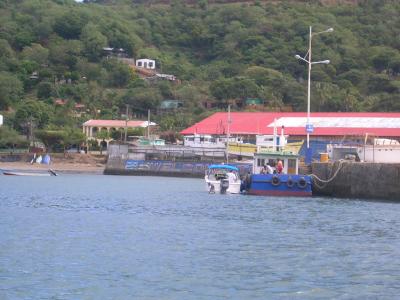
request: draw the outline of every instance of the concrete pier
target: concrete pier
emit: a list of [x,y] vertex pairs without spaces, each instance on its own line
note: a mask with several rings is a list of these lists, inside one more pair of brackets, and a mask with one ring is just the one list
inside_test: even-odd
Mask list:
[[[182,161],[160,160],[125,159],[116,157],[110,158],[109,156],[104,172],[107,175],[121,175],[152,176],[183,177],[204,178],[205,171],[207,170],[209,165],[217,163],[216,162],[194,161]],[[240,175],[244,175],[251,171],[253,165],[249,164],[242,164],[234,163],[233,165],[239,168]]]
[[400,201],[400,164],[368,163],[342,161],[338,161],[333,163],[312,163],[312,173],[323,180],[329,180],[332,176],[336,175],[332,180],[326,183],[320,181],[314,178],[313,185],[313,195],[320,195],[344,198],[377,199],[394,200]]

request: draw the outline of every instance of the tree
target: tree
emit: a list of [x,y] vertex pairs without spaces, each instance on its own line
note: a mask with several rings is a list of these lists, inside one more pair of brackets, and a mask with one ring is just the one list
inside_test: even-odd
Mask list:
[[35,136],[40,140],[41,140],[46,147],[46,148],[48,152],[52,152],[53,147],[57,145],[62,145],[64,140],[64,134],[65,134],[63,130],[39,130],[35,132]]
[[42,129],[49,123],[51,118],[53,114],[53,107],[45,103],[40,101],[28,100],[20,103],[16,111],[15,116],[14,122],[15,122],[14,126],[25,131],[25,133],[29,133],[30,127],[33,121],[37,129]]
[[117,87],[124,87],[128,85],[134,78],[134,74],[132,69],[127,65],[118,61],[114,60],[108,60],[104,62],[104,65],[107,70],[109,75],[109,79],[108,81],[110,86]]
[[76,11],[70,11],[58,17],[57,18],[53,27],[54,31],[62,37],[66,39],[78,39],[81,33],[82,28],[86,25],[87,19],[83,14]]
[[99,29],[92,23],[88,23],[82,30],[81,38],[83,42],[84,47],[86,56],[92,61],[99,61],[101,57],[103,52],[103,48],[107,45],[107,37],[103,35]]
[[26,146],[28,145],[28,141],[23,136],[19,135],[17,131],[13,129],[6,126],[0,126],[0,148],[13,148],[17,147]]
[[21,54],[24,59],[30,60],[35,62],[39,65],[45,65],[48,63],[49,51],[48,49],[39,44],[34,43],[30,46],[24,47],[24,48]]
[[38,85],[37,92],[37,97],[40,99],[46,99],[50,97],[52,93],[52,84],[49,82],[42,82]]
[[77,128],[73,128],[69,127],[70,128],[65,128],[62,134],[62,142],[64,146],[64,151],[65,153],[66,148],[73,145],[77,145],[78,147],[84,142],[86,138],[84,134],[81,130]]
[[15,58],[14,57],[15,55],[13,50],[11,46],[10,45],[7,40],[1,39],[0,40],[0,57],[2,60],[7,59]]
[[242,99],[249,98],[258,97],[260,92],[260,87],[256,84],[254,80],[244,77],[235,77],[228,79],[221,79],[214,82],[210,85],[210,90],[213,96],[219,100],[225,101],[229,99]]
[[126,94],[122,98],[124,103],[132,105],[133,110],[139,111],[143,114],[147,113],[147,109],[153,109],[157,108],[162,98],[162,97],[158,89],[152,88],[148,88],[144,89],[132,89],[128,90]]
[[49,56],[51,62],[58,65],[62,66],[62,72],[71,69],[75,69],[78,61],[78,57],[81,52],[83,47],[82,43],[78,40],[63,40],[61,41],[52,41],[49,46],[50,51]]
[[6,72],[0,72],[0,110],[6,109],[11,105],[16,103],[21,97],[23,93],[23,86],[21,81],[14,75],[10,73]]

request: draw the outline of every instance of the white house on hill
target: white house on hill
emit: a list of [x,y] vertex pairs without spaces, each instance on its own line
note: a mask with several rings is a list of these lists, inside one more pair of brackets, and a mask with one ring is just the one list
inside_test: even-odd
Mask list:
[[138,67],[148,69],[155,69],[155,60],[147,59],[140,59],[136,60],[136,67]]

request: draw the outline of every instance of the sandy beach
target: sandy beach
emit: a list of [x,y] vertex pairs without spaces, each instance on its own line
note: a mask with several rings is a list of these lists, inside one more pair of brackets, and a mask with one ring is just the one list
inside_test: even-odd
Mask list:
[[58,173],[81,173],[102,174],[105,167],[105,163],[103,159],[99,159],[89,155],[84,154],[80,154],[72,155],[70,154],[66,157],[53,157],[49,165],[45,164],[31,163],[26,161],[6,162],[0,162],[0,170],[9,170],[28,171],[32,171],[37,170],[43,171],[51,169]]

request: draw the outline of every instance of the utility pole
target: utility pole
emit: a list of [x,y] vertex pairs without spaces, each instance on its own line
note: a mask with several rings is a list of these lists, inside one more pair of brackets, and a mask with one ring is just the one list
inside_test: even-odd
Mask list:
[[230,103],[228,106],[228,112],[227,129],[227,133],[226,150],[226,162],[229,163],[229,148],[230,132],[231,117],[230,112]]
[[147,129],[147,137],[150,141],[150,109],[148,109],[148,114]]
[[126,104],[126,114],[125,125],[124,140],[125,144],[127,141],[127,132],[128,120],[129,106],[130,105]]

